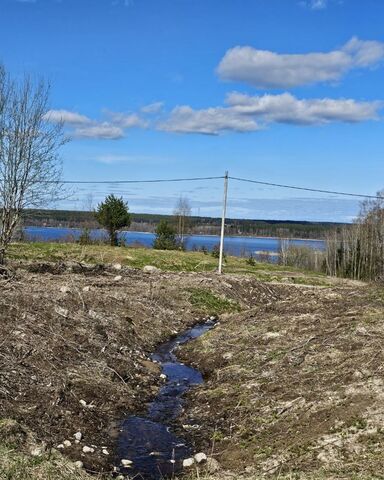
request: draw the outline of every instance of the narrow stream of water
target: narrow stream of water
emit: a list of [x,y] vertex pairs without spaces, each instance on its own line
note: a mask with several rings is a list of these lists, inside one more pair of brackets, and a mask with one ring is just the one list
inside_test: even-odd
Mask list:
[[[121,473],[132,478],[155,480],[169,477],[181,470],[183,459],[188,458],[192,453],[189,447],[182,438],[178,438],[170,429],[170,424],[182,411],[182,395],[192,386],[200,384],[204,381],[200,372],[178,361],[174,352],[179,346],[197,338],[215,326],[215,322],[210,320],[188,330],[171,340],[160,345],[150,358],[161,365],[163,374],[167,375],[166,382],[156,397],[150,404],[146,417],[130,416],[123,422],[118,442],[118,459]],[[133,463],[127,467],[122,466],[121,460],[128,460]]]

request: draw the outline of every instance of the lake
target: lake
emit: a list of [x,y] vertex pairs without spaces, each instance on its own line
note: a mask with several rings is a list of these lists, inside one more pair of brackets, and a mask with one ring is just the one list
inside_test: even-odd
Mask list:
[[[257,255],[257,252],[268,252],[272,254],[278,253],[279,249],[279,239],[266,237],[252,237],[226,236],[224,246],[225,251],[228,255],[239,256],[244,256]],[[69,241],[78,240],[82,231],[81,229],[46,227],[25,227],[24,231],[29,241]],[[210,252],[220,241],[219,236],[201,235],[189,235],[186,240],[186,250],[200,249],[204,247]],[[127,245],[139,243],[146,247],[152,247],[155,236],[153,233],[127,231],[120,234]],[[290,241],[292,245],[309,247],[318,250],[324,250],[325,246],[325,242],[321,240],[303,240],[295,239]],[[96,240],[106,238],[106,232],[101,229],[91,230],[91,237]]]

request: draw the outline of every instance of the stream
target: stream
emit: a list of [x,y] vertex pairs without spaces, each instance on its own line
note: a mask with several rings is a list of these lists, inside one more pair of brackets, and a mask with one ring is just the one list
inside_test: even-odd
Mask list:
[[[178,361],[175,351],[179,346],[197,338],[214,327],[216,321],[208,320],[189,329],[172,339],[160,345],[150,358],[161,365],[163,374],[166,375],[166,381],[155,398],[149,405],[146,416],[129,416],[122,422],[117,449],[117,458],[119,462],[121,473],[132,478],[155,480],[170,477],[182,469],[182,460],[191,456],[193,452],[183,439],[172,433],[170,426],[173,420],[181,414],[183,402],[182,395],[193,386],[203,383],[203,377],[199,371]],[[133,463],[127,467],[121,466],[122,459],[129,460]]]

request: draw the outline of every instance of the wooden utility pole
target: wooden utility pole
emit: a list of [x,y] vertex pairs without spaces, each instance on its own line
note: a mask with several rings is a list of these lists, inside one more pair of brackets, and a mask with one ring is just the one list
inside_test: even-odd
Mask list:
[[225,223],[226,213],[227,203],[228,181],[228,171],[225,172],[224,181],[224,192],[223,201],[222,220],[221,227],[220,248],[219,259],[218,274],[222,274],[223,253],[224,247],[224,243]]

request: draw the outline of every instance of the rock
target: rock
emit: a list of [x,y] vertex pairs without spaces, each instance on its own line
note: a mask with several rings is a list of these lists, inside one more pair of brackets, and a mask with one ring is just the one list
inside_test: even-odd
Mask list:
[[103,454],[105,455],[109,455],[109,453],[107,449],[103,448],[102,451]]
[[59,444],[59,446],[58,444],[56,448],[60,450],[65,448],[64,444]]
[[200,464],[201,463],[205,463],[207,460],[207,455],[205,453],[201,452],[198,453],[194,455],[194,460],[195,458],[196,463]]
[[92,289],[91,288],[90,286],[86,286],[82,288],[83,292],[88,292]]
[[82,437],[82,433],[80,432],[76,432],[74,435],[74,436],[77,441],[81,441]]
[[183,468],[190,468],[195,462],[194,458],[188,458],[183,460]]
[[120,275],[118,275],[114,277],[114,281],[121,281],[122,280],[122,276]]
[[218,472],[221,468],[219,462],[215,459],[211,457],[207,457],[207,470],[210,474]]
[[68,310],[64,308],[59,306],[55,306],[55,312],[59,315],[66,318],[67,317],[68,317],[69,312]]
[[43,447],[33,447],[30,451],[31,456],[35,457],[39,457],[43,455],[45,448]]
[[212,321],[218,320],[217,319],[217,317],[215,316],[210,316],[209,320]]
[[114,270],[118,270],[118,271],[122,269],[122,265],[118,263],[114,264],[113,263],[112,267]]
[[280,333],[278,332],[272,331],[268,331],[270,332],[266,332],[263,336],[264,339],[271,339],[280,337]]
[[66,294],[71,292],[70,288],[67,286],[63,286],[61,287],[60,288],[60,292]]
[[65,440],[63,443],[64,446],[66,447],[70,447],[72,444],[69,440]]
[[82,399],[78,402],[84,407],[88,406],[87,405],[86,401],[85,401]]
[[232,359],[233,357],[233,353],[231,352],[227,352],[222,355],[223,359],[228,360]]
[[78,468],[83,468],[83,466],[84,466],[82,461],[75,461],[74,464],[75,467]]
[[82,450],[85,453],[94,453],[95,449],[91,447],[85,446],[84,446]]
[[154,266],[150,265],[147,265],[143,267],[143,272],[146,273],[151,274],[155,273],[159,273],[161,270],[158,268]]
[[133,463],[131,460],[127,459],[122,459],[121,462],[122,465],[127,468],[131,467]]

